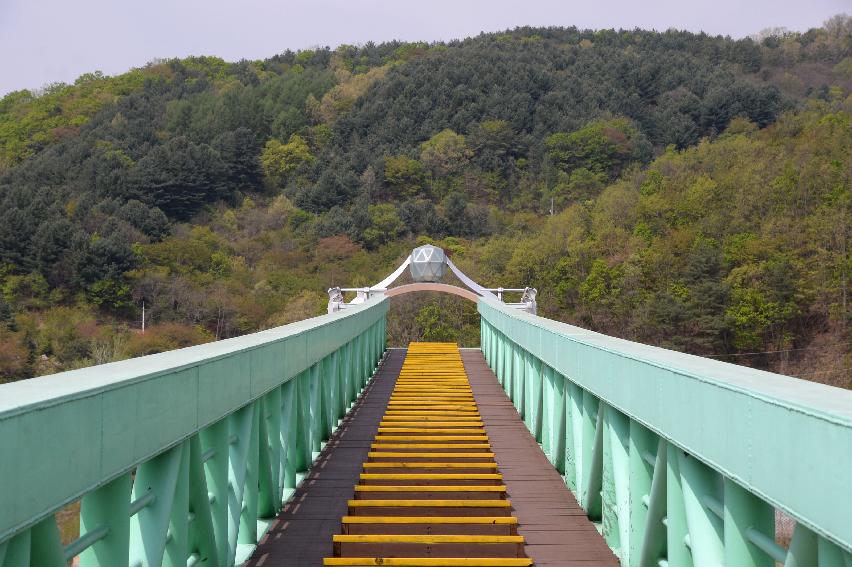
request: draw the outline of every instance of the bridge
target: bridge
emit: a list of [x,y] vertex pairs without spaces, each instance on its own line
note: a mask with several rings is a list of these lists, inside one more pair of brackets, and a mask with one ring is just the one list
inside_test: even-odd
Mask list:
[[[466,277],[439,248],[418,248],[394,274],[371,288],[329,290],[329,314],[250,335],[0,386],[0,567],[86,567],[286,565],[505,566],[538,565],[700,567],[852,567],[852,392],[614,338],[537,316],[535,290],[485,289]],[[455,345],[414,343],[403,349],[386,348],[386,317],[392,295],[425,290],[451,292],[476,302],[481,324],[481,349],[459,349]],[[67,542],[61,535],[56,513],[79,502],[79,536]],[[438,283],[449,268],[466,288]],[[407,266],[416,284],[391,286]],[[510,292],[523,294],[516,304],[504,301]],[[778,527],[782,517],[794,526],[790,533]]]

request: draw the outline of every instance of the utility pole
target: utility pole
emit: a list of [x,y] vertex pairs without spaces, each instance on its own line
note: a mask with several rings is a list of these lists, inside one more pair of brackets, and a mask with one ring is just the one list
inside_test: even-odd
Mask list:
[[551,197],[550,204],[550,216],[553,216],[554,212],[554,199],[555,198]]
[[145,303],[143,299],[142,306],[142,334],[144,334],[145,330]]

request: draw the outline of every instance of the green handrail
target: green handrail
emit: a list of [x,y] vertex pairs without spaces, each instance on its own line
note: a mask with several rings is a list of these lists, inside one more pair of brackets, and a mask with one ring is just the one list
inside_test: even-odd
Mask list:
[[[774,567],[777,560],[789,566],[852,567],[852,392],[802,380],[622,340],[522,312],[490,299],[480,299],[482,351],[536,439],[592,519],[600,521],[604,537],[625,566],[680,566]],[[776,541],[775,525],[776,509],[793,517],[797,523],[788,551]]]
[[[201,564],[221,566],[240,564],[253,550],[269,519],[273,518],[372,375],[385,350],[387,299],[379,297],[342,311],[250,335],[144,357],[0,386],[0,566],[64,567],[69,559],[79,555],[81,567],[115,567]],[[63,548],[54,512],[81,498],[81,537]]]

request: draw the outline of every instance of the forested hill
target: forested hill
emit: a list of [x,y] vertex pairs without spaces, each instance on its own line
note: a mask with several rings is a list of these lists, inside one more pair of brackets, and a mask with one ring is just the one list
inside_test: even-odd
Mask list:
[[[848,306],[852,52],[850,17],[840,16],[806,33],[777,32],[744,41],[675,31],[664,32],[525,28],[439,44],[382,43],[285,53],[267,60],[230,63],[208,57],[158,61],[120,76],[84,75],[72,85],[51,85],[41,92],[15,91],[0,101],[0,379],[14,379],[243,333],[320,312],[330,283],[364,284],[385,273],[417,242],[432,238],[486,284],[538,286],[545,314],[630,338],[845,385],[849,379]],[[391,325],[399,340],[412,336],[475,341],[470,311],[446,310],[432,300],[404,306],[412,315]],[[134,331],[144,300],[152,326],[144,336]]]

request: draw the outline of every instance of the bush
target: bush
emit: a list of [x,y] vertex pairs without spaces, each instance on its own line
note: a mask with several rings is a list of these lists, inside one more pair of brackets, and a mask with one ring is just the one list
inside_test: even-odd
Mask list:
[[144,334],[140,333],[134,336],[128,341],[127,352],[131,357],[153,354],[204,343],[211,341],[213,337],[209,332],[197,326],[193,326],[176,323],[163,323],[157,325],[153,325],[146,330]]

